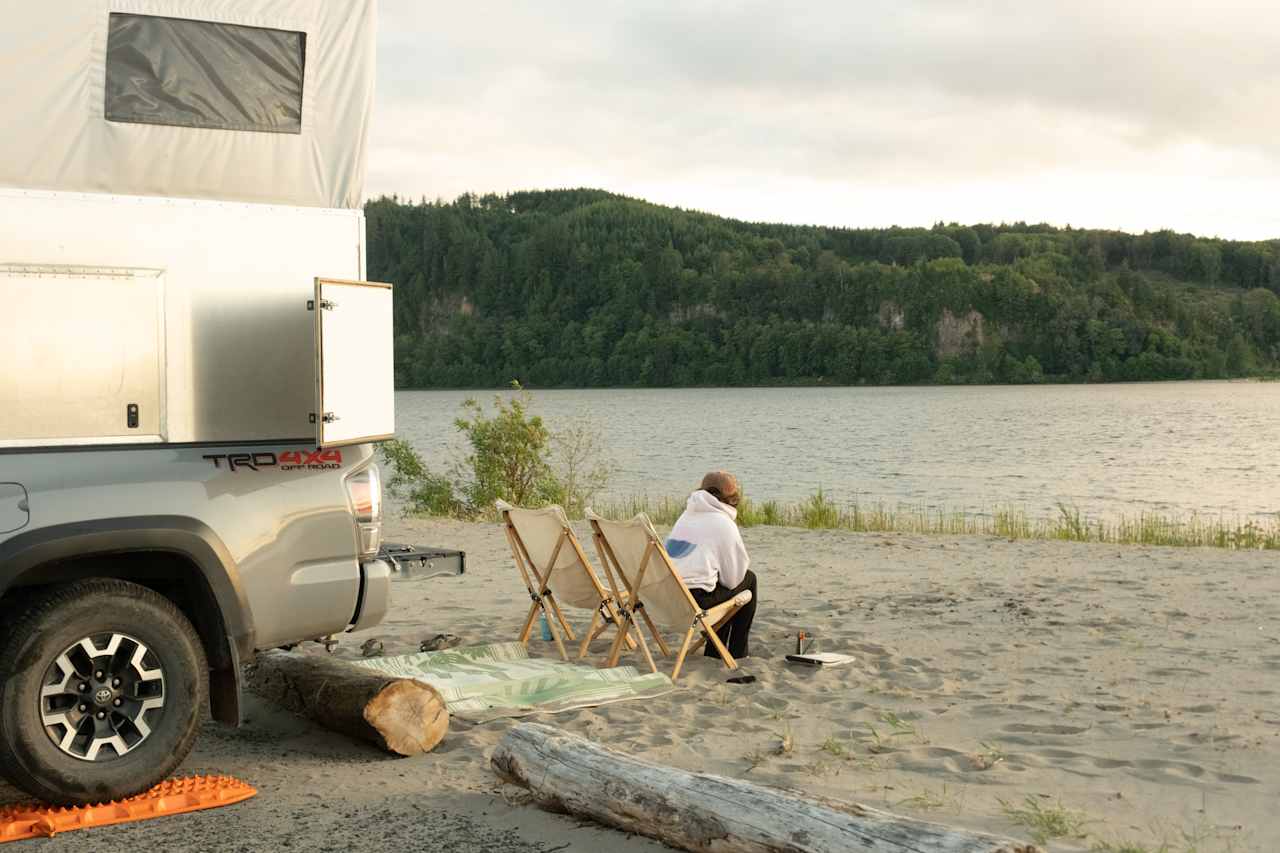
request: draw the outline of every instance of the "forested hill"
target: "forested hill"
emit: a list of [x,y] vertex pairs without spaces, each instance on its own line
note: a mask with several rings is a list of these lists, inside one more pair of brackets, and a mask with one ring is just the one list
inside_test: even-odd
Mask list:
[[1280,241],[1242,243],[1164,232],[1141,235],[1021,224],[860,230],[747,223],[655,205],[594,189],[461,197],[452,203],[407,204],[388,197],[367,204],[369,277],[394,282],[397,380],[400,387],[500,387],[515,379],[534,387],[1082,381],[1212,378],[1276,372],[1280,360]]

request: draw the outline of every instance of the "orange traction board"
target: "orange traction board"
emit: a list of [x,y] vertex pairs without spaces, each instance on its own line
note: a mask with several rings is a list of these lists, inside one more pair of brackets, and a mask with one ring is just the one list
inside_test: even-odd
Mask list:
[[234,778],[225,776],[194,776],[168,780],[137,796],[98,805],[59,807],[33,803],[0,806],[0,843],[38,837],[50,837],[60,832],[148,820],[154,818],[230,805],[253,797],[258,792],[254,788]]

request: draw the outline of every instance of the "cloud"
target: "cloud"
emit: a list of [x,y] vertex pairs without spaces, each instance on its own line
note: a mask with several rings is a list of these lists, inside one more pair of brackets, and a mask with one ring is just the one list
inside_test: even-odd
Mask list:
[[484,4],[460,8],[384,3],[380,25],[379,96],[371,142],[369,191],[448,198],[461,192],[590,185],[743,218],[853,225],[926,224],[940,218],[966,221],[1027,219],[1136,230],[1166,227],[1245,238],[1280,237],[1280,215],[1271,201],[1280,189],[1280,112],[1272,108],[1280,83],[1280,13],[1260,4],[1179,5],[1171,2],[896,2],[716,3],[693,0],[669,4],[573,0],[551,4]]

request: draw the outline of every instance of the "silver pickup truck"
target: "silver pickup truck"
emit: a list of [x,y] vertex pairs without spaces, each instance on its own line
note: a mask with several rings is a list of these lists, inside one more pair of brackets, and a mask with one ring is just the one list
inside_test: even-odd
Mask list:
[[143,11],[113,11],[119,4],[26,4],[7,10],[0,36],[0,79],[7,93],[0,119],[0,775],[47,802],[90,803],[138,793],[171,772],[187,755],[206,707],[218,721],[239,722],[240,664],[256,651],[376,624],[387,608],[390,569],[378,558],[383,498],[373,446],[395,432],[390,286],[366,281],[363,186],[374,79],[375,0],[243,0],[197,16],[185,0],[151,0]]
[[102,802],[144,789],[170,773],[188,755],[206,706],[221,723],[238,724],[240,717],[239,666],[258,650],[378,624],[387,609],[391,567],[375,558],[379,548],[382,502],[378,470],[368,443],[318,451],[313,444],[9,453],[0,457],[0,558],[0,769],[13,783],[48,802]]

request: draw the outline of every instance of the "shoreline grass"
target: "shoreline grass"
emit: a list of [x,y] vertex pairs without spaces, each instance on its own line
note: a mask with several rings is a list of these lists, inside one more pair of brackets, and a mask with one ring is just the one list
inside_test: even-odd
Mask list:
[[[1243,521],[1194,514],[1183,516],[1149,513],[1093,518],[1072,506],[1059,504],[1056,517],[1034,517],[1024,510],[1006,506],[983,512],[932,508],[922,505],[854,502],[849,504],[836,503],[820,490],[800,503],[744,501],[738,512],[741,526],[782,526],[817,530],[832,529],[868,533],[899,533],[933,535],[975,535],[996,536],[1012,540],[1055,540],[1124,545],[1149,545],[1179,547],[1207,547],[1237,550],[1280,550],[1280,514],[1267,521]],[[658,525],[672,525],[685,507],[683,498],[636,496],[622,499],[596,501],[595,511],[608,517],[630,517],[643,511]]]

